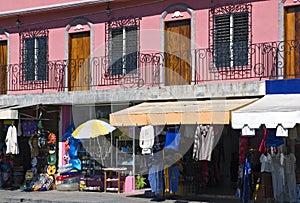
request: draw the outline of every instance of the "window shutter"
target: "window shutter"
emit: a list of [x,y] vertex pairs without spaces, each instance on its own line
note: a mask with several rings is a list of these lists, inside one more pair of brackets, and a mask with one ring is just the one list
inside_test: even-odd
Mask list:
[[248,29],[249,25],[249,16],[248,12],[242,12],[240,13],[234,13],[233,16],[233,52],[234,66],[244,66],[248,64],[248,51],[249,31]]
[[126,74],[131,73],[136,73],[137,67],[137,48],[138,44],[137,33],[137,27],[135,26],[130,26],[132,27],[127,27],[125,28],[126,32],[126,59],[125,57],[126,63]]
[[31,81],[35,79],[35,71],[34,54],[34,38],[27,38],[25,39],[24,40],[24,64],[23,62],[24,79],[27,81]]
[[47,80],[47,49],[48,51],[47,44],[47,37],[38,37],[37,40],[37,68],[38,80]]
[[111,29],[111,37],[110,56],[110,67],[111,75],[119,75],[123,74],[123,29],[122,27],[120,28],[115,28]]
[[224,15],[218,15],[214,16],[214,63],[216,67],[229,67],[230,65],[230,16],[231,15],[228,14]]

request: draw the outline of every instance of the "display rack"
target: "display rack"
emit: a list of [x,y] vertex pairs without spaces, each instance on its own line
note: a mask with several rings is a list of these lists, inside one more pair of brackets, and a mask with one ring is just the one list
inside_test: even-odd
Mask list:
[[103,169],[104,175],[104,192],[110,191],[114,191],[119,193],[122,191],[123,191],[125,179],[125,174],[124,172],[128,169],[126,168],[105,168]]

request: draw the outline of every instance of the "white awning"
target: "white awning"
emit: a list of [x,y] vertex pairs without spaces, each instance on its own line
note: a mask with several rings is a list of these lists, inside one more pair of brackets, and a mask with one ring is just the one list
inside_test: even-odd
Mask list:
[[268,128],[276,128],[280,124],[285,128],[292,128],[298,123],[300,123],[300,94],[273,94],[271,95],[267,95],[253,103],[232,112],[232,128],[237,129],[242,129],[246,124],[251,128],[259,128],[263,124]]
[[145,102],[135,106],[130,107],[126,109],[110,114],[110,124],[117,126],[135,126],[150,125],[185,124],[230,124],[230,119],[231,111],[242,107],[250,103],[255,101],[257,99],[221,99],[219,100],[191,101],[178,101],[170,102],[172,101],[160,102]]
[[6,109],[0,109],[0,119],[18,119],[18,110]]

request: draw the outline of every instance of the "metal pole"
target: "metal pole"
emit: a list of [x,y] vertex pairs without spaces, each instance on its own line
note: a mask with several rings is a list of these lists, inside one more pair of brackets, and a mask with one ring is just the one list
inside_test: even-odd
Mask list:
[[133,127],[133,147],[132,145],[133,153],[132,157],[133,155],[133,168],[132,175],[135,176],[135,133],[136,127]]
[[111,149],[110,148],[111,156],[111,165],[110,165],[112,168],[113,164],[113,145],[112,141],[113,143],[113,138],[112,133],[110,133],[110,137],[111,147],[110,145]]
[[118,167],[118,149],[119,151],[118,146],[118,139],[116,139],[116,156],[115,163],[116,165],[114,166]]

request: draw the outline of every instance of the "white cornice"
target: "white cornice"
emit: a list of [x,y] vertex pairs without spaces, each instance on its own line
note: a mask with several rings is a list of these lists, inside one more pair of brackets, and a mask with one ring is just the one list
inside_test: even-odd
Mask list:
[[108,2],[108,0],[83,0],[85,1],[72,2],[61,4],[50,5],[38,7],[29,8],[25,9],[9,11],[0,13],[0,17],[4,17],[17,15],[21,15],[29,13],[45,11],[49,11],[58,9],[62,9],[76,7],[85,5],[90,4],[88,5],[94,4],[106,2]]

